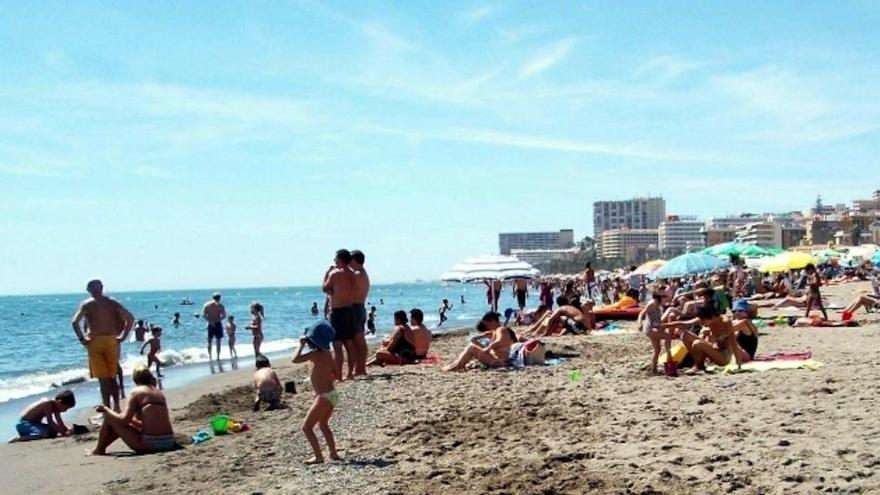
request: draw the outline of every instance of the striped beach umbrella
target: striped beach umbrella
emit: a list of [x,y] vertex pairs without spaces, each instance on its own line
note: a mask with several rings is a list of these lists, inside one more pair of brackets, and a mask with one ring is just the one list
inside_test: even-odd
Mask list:
[[453,266],[451,270],[441,276],[441,281],[452,282],[476,282],[490,280],[509,280],[522,279],[531,280],[537,278],[541,273],[528,263],[511,256],[491,255],[486,255],[466,259],[463,263]]

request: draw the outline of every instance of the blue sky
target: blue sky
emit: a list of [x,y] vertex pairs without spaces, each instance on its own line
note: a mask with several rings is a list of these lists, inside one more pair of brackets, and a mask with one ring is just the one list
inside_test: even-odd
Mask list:
[[109,289],[212,287],[315,284],[338,246],[363,248],[377,282],[433,278],[466,256],[497,251],[497,231],[575,229],[578,236],[592,232],[591,207],[594,200],[663,193],[670,213],[708,216],[740,212],[803,209],[820,193],[830,202],[865,197],[880,186],[880,46],[878,2],[264,2],[6,2],[0,5],[0,202],[0,294],[79,290],[90,276],[102,276]]

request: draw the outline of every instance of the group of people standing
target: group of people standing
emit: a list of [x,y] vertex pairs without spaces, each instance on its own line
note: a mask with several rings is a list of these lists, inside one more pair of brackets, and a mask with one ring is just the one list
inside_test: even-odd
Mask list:
[[368,348],[365,335],[367,319],[366,303],[370,288],[370,278],[364,266],[365,256],[361,250],[350,251],[346,249],[341,249],[336,252],[333,262],[327,270],[323,278],[322,288],[328,299],[329,312],[329,321],[335,332],[333,344],[333,352],[336,376],[338,380],[343,380],[343,363],[348,362],[346,379],[352,379],[358,376],[366,375],[366,367]]

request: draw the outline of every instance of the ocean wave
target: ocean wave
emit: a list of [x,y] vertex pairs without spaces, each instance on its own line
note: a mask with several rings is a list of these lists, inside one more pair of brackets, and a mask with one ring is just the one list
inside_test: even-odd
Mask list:
[[[90,381],[88,368],[82,367],[49,372],[38,372],[20,376],[0,379],[0,403],[20,398],[43,393],[59,388]],[[178,350],[172,349],[160,351],[159,358],[164,367],[170,367],[209,362],[207,346],[202,347],[190,347]],[[268,354],[294,350],[298,344],[298,339],[281,339],[262,342],[261,353]],[[136,366],[146,364],[146,356],[134,353],[126,353],[120,362],[124,375],[129,376]],[[254,351],[250,342],[243,342],[235,346],[239,358],[254,357]],[[229,356],[228,347],[225,342],[221,347],[221,357],[226,360]]]

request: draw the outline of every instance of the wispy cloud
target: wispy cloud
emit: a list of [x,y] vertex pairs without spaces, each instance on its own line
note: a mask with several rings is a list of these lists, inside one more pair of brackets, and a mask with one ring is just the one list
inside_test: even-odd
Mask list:
[[703,64],[678,55],[668,54],[653,56],[638,66],[635,72],[637,76],[642,76],[650,79],[656,82],[666,82],[698,68]]
[[570,153],[640,159],[655,161],[689,163],[780,163],[768,158],[756,158],[726,154],[649,146],[642,144],[623,144],[595,142],[552,137],[540,135],[517,133],[475,128],[454,128],[442,130],[417,130],[378,126],[368,126],[359,128],[362,132],[397,136],[411,139],[441,141],[478,144],[525,149],[531,149]]
[[497,10],[496,6],[488,4],[484,4],[468,9],[461,13],[459,17],[467,24],[475,24],[493,15]]
[[132,171],[133,175],[140,177],[147,178],[165,180],[170,179],[172,176],[167,170],[159,167],[146,165],[142,165],[137,167]]
[[546,49],[541,53],[521,66],[519,73],[520,78],[525,79],[536,76],[548,70],[562,62],[569,54],[574,46],[575,42],[575,38],[567,38],[558,42]]

